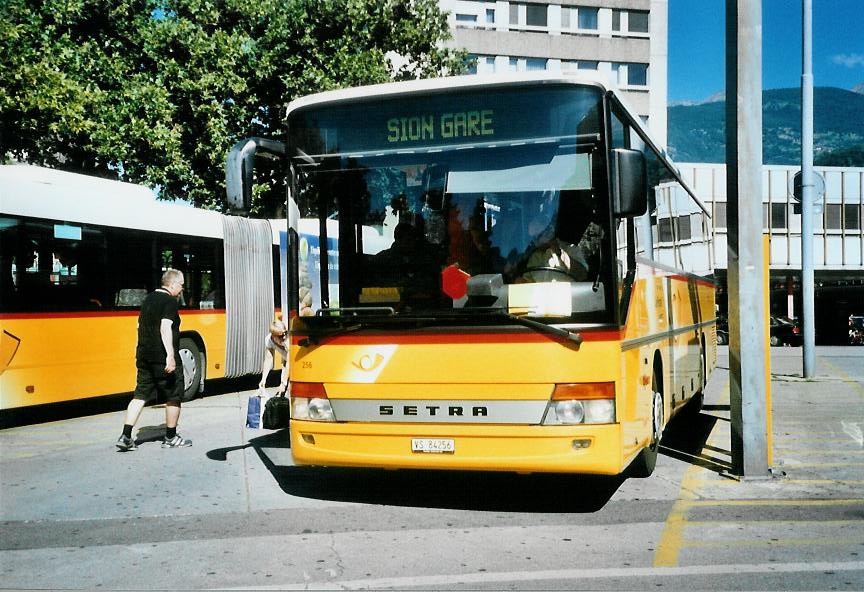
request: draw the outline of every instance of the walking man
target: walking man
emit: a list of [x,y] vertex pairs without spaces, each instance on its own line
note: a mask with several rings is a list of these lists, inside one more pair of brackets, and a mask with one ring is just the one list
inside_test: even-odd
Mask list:
[[138,320],[138,340],[136,352],[137,382],[134,395],[127,408],[122,434],[115,445],[123,452],[137,450],[137,445],[132,436],[132,430],[145,404],[155,397],[166,403],[166,434],[162,443],[162,448],[177,448],[191,446],[193,442],[176,434],[184,388],[183,366],[179,356],[179,327],[178,298],[184,287],[184,278],[181,271],[169,269],[162,274],[161,287],[144,298]]

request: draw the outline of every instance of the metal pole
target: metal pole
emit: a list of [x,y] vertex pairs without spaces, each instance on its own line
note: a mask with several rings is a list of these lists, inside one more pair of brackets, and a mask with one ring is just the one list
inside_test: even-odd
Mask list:
[[815,324],[813,248],[813,88],[812,61],[812,0],[802,0],[803,31],[801,95],[802,102],[801,145],[801,179],[802,247],[802,286],[803,308],[802,314],[803,326],[803,377],[808,378],[815,376]]
[[730,383],[731,441],[733,473],[749,478],[769,478],[767,432],[765,319],[767,312],[764,298],[765,280],[762,229],[762,161],[761,0],[726,0],[726,100],[728,252],[730,355]]

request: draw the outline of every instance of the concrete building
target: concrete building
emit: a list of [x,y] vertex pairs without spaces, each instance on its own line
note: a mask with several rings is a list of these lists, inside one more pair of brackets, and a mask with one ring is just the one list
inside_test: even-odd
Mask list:
[[[817,343],[844,343],[847,336],[849,314],[864,315],[864,168],[856,167],[817,167],[813,169],[825,178],[824,198],[815,217],[813,245],[815,294],[815,323]],[[802,309],[801,288],[801,215],[795,213],[796,202],[791,195],[790,182],[800,167],[792,166],[765,165],[762,178],[763,231],[770,239],[769,284],[772,314],[800,318]],[[726,173],[724,164],[688,164],[676,163],[684,179],[711,211],[713,232],[713,262],[718,283],[718,302],[725,311],[727,256]]]
[[510,71],[543,70],[562,72],[577,70],[595,70],[605,75],[627,94],[628,101],[649,126],[655,138],[665,147],[667,134],[667,65],[668,57],[667,22],[668,0],[559,0],[520,2],[496,0],[440,0],[441,9],[448,12],[455,46],[466,49],[476,61],[475,72],[485,74]]

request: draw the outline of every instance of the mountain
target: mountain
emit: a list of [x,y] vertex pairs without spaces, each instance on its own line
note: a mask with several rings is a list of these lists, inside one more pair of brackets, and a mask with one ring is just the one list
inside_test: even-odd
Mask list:
[[[851,157],[855,166],[864,166],[864,94],[831,87],[816,87],[814,91],[814,158],[817,163],[831,158],[834,152],[841,152],[845,162]],[[669,152],[673,159],[680,162],[725,162],[725,101],[721,100],[693,105],[677,105],[668,108],[668,134]],[[800,88],[763,90],[763,163],[768,164],[796,164],[800,162],[800,125],[801,119]]]

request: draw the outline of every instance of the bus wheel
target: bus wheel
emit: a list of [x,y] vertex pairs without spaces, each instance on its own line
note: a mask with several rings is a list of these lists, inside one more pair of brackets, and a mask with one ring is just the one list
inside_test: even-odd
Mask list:
[[201,380],[202,364],[203,360],[198,347],[191,339],[181,337],[179,345],[179,354],[183,365],[184,385],[184,390],[183,401],[191,401],[198,393]]
[[663,431],[664,414],[662,394],[655,383],[652,405],[652,428],[651,443],[647,447],[642,449],[639,454],[630,465],[629,470],[629,477],[645,478],[650,476],[655,469],[661,436]]

